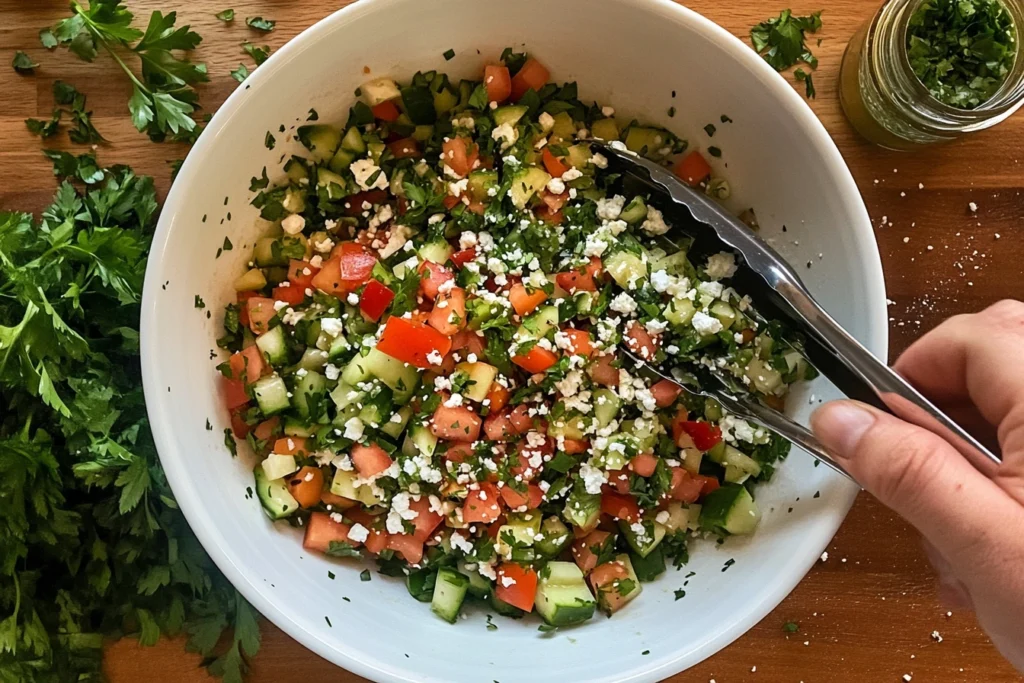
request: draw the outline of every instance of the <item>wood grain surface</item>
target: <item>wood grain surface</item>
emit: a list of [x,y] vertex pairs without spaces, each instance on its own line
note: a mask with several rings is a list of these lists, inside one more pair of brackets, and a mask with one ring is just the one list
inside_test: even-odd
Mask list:
[[[994,129],[948,145],[907,154],[882,151],[859,140],[842,115],[837,95],[837,73],[847,39],[876,10],[878,0],[796,0],[795,13],[824,9],[814,108],[845,156],[874,220],[891,303],[891,357],[895,358],[911,341],[950,315],[978,310],[1003,297],[1024,298],[1024,200],[1021,196],[1024,116],[1016,116]],[[828,550],[828,561],[819,562],[794,592],[771,614],[736,643],[672,681],[900,682],[907,673],[917,682],[1005,682],[1022,680],[999,656],[969,613],[948,610],[937,598],[934,578],[915,532],[866,494],[861,496]],[[109,141],[97,151],[102,163],[130,163],[139,172],[155,176],[163,194],[169,185],[168,160],[183,156],[185,148],[152,144],[132,127],[127,113],[128,83],[108,59],[85,64],[64,51],[48,52],[39,45],[37,31],[65,15],[67,0],[0,0],[0,94],[0,209],[39,210],[49,201],[55,186],[50,164],[40,153],[40,141],[26,132],[24,117],[47,117],[52,106],[51,82],[58,77],[86,92],[96,125]],[[201,89],[203,105],[212,111],[237,85],[228,73],[242,62],[253,65],[238,47],[246,39],[277,48],[302,30],[348,2],[335,0],[128,0],[132,10],[175,9],[205,37],[197,57],[208,63],[212,82]],[[211,680],[177,640],[146,649],[127,639],[110,646],[106,663],[112,683],[194,683]],[[300,683],[361,680],[312,654],[268,623],[249,680],[253,683]],[[687,4],[743,38],[753,24],[781,11],[786,4],[761,0],[692,0]],[[17,48],[43,63],[34,76],[19,76],[8,66]],[[278,20],[277,30],[263,38],[245,27],[243,18],[255,14]],[[233,25],[224,25],[212,16],[228,6],[237,10]],[[800,624],[796,635],[782,631],[788,620]]]

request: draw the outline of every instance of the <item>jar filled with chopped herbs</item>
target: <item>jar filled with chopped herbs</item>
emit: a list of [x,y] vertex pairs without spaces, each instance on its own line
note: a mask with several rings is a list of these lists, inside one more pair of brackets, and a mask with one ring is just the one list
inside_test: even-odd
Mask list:
[[845,113],[858,132],[874,143],[894,149],[912,149],[924,144],[954,139],[966,133],[985,129],[1006,119],[1024,104],[1024,60],[1018,58],[1019,27],[1024,26],[1024,3],[1020,0],[887,0],[873,19],[860,29],[848,45],[841,69],[840,96]]

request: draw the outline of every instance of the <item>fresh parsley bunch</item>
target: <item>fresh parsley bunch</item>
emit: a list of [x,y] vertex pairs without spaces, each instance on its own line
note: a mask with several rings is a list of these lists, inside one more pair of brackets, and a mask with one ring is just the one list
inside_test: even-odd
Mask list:
[[[102,680],[100,663],[104,639],[135,633],[143,644],[152,644],[163,634],[188,633],[190,647],[209,657],[211,671],[233,682],[241,681],[246,657],[254,655],[260,643],[256,614],[216,569],[183,520],[158,462],[144,407],[139,358],[139,305],[151,234],[158,207],[152,180],[123,167],[92,171],[84,190],[64,181],[39,220],[23,212],[0,212],[0,683],[29,683]],[[234,633],[227,650],[214,657],[215,647],[229,625]]]
[[[64,45],[83,60],[91,62],[102,49],[121,67],[133,84],[133,93],[128,104],[134,126],[158,140],[167,136],[191,133],[197,125],[192,115],[199,101],[194,85],[209,81],[205,64],[191,61],[179,53],[193,50],[201,43],[201,37],[187,26],[175,27],[176,13],[153,12],[145,32],[133,26],[134,15],[117,0],[90,0],[87,7],[78,0],[71,0],[72,15],[41,35],[44,43]],[[139,59],[141,67],[138,77],[125,61],[129,56]]]

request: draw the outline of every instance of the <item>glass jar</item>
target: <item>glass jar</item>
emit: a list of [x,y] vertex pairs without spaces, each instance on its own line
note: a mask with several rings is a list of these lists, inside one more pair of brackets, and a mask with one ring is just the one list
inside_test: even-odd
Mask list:
[[1024,23],[1024,0],[1001,0],[1012,18],[1017,39],[1017,54],[1003,84],[990,98],[974,109],[963,109],[948,105],[935,98],[913,72],[907,53],[907,36],[910,17],[923,0],[886,0],[873,19],[861,27],[848,44],[841,66],[840,98],[845,114],[857,131],[870,141],[887,148],[907,150],[921,145],[954,139],[963,134],[988,128],[1006,119],[1024,104],[1024,61],[1020,39]]

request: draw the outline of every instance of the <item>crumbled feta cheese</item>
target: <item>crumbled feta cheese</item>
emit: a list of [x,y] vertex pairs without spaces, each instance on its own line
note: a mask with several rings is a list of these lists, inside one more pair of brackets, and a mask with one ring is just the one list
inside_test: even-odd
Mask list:
[[456,182],[449,182],[448,189],[449,193],[454,197],[460,197],[467,189],[469,180],[466,177]]
[[716,334],[723,328],[722,323],[716,318],[707,314],[702,311],[697,311],[692,317],[691,322],[692,326],[699,334],[703,335]]
[[289,235],[296,235],[302,232],[305,226],[305,220],[302,215],[292,214],[282,220],[281,225],[283,231]]
[[445,214],[437,213],[429,217],[428,221],[428,225],[434,225],[441,222],[445,219]]
[[453,119],[452,122],[453,127],[466,129],[471,131],[475,130],[475,119],[470,115],[466,115]]
[[553,128],[555,121],[553,116],[547,112],[542,112],[538,118],[538,122],[541,127],[542,131],[549,132]]
[[359,523],[355,523],[349,530],[347,535],[350,540],[358,543],[362,543],[366,541],[369,535],[369,530]]
[[566,187],[564,181],[560,178],[556,177],[552,177],[547,184],[547,189],[551,194],[560,195],[565,192]]
[[492,131],[491,136],[493,140],[501,142],[500,151],[504,152],[515,143],[518,137],[518,133],[516,129],[508,123],[495,127]]
[[609,106],[604,106],[601,111],[604,117],[609,118],[613,117],[615,113],[615,109]]
[[669,226],[665,223],[663,215],[659,210],[654,207],[648,207],[647,216],[641,227],[647,233],[653,235],[663,235],[669,230]]
[[465,231],[461,233],[459,240],[460,249],[464,250],[473,248],[477,246],[478,242],[477,234],[471,231]]
[[567,170],[562,174],[561,179],[567,183],[579,178],[584,174],[578,169],[573,167]]
[[[404,225],[394,225],[391,229],[389,239],[386,245],[379,250],[380,257],[385,260],[406,246],[412,229]],[[390,214],[390,207],[384,207],[388,208]]]
[[705,269],[707,276],[713,280],[717,280],[729,278],[733,276],[737,269],[735,255],[729,252],[721,252],[709,256]]
[[655,516],[655,521],[663,525],[667,523],[669,519],[670,515],[667,510],[662,510]]
[[702,294],[715,299],[721,298],[724,290],[723,285],[718,282],[702,282],[698,287],[698,291]]
[[600,169],[606,169],[608,165],[608,161],[606,157],[599,153],[595,153],[589,158],[589,163]]
[[377,209],[368,222],[369,231],[372,233],[383,224],[392,219],[393,215],[393,211],[390,205],[386,204],[382,204]]
[[360,440],[362,438],[364,431],[364,426],[362,420],[357,417],[353,417],[344,423],[344,438],[356,441]]
[[592,466],[588,463],[582,463],[579,474],[584,483],[586,492],[592,494],[601,494],[601,488],[607,481],[607,477],[605,473],[599,469]]
[[472,555],[474,552],[474,545],[466,539],[462,534],[456,531],[450,537],[450,542],[452,547],[462,551],[467,555]]
[[289,307],[286,312],[282,317],[282,323],[291,326],[295,325],[304,318],[304,312],[300,311],[296,311]]
[[625,204],[625,198],[620,195],[616,195],[611,198],[602,198],[597,200],[597,217],[603,220],[613,220],[618,219]]
[[357,293],[351,291],[346,298],[347,303],[354,306],[358,305],[360,300]]
[[454,393],[444,402],[444,406],[450,408],[455,407],[459,407],[463,405],[463,396],[458,393]]
[[614,311],[621,313],[627,316],[633,313],[637,310],[637,303],[627,292],[621,292],[610,303],[609,308]]
[[[363,190],[380,189],[384,189],[388,188],[388,180],[384,172],[370,159],[360,159],[353,162],[349,168],[353,175],[359,187]],[[372,184],[369,184],[370,180],[376,174]]]
[[336,380],[339,378],[341,371],[338,367],[332,364],[327,364],[324,369],[325,377],[329,380]]

